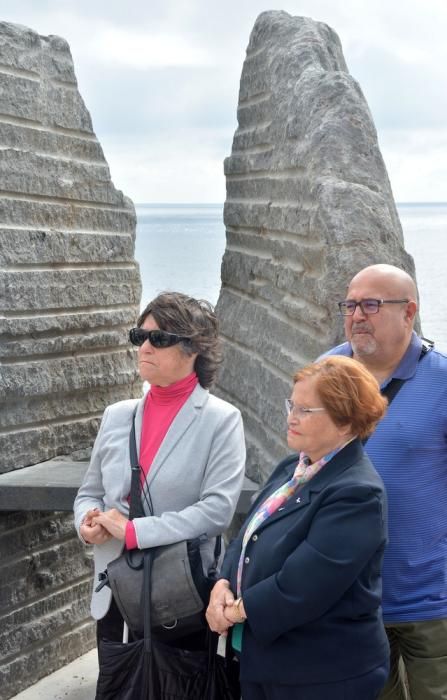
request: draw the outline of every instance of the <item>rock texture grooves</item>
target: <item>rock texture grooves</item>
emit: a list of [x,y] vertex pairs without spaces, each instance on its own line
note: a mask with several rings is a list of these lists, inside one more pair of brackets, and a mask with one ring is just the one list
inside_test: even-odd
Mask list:
[[64,40],[55,36],[43,37],[24,27],[0,22],[0,322],[0,440],[0,473],[91,446],[105,405],[133,394],[136,387],[135,358],[127,343],[126,330],[136,317],[140,294],[139,271],[134,259],[135,214],[132,202],[115,189],[100,145],[93,132],[90,116],[79,93],[69,48]]
[[413,259],[403,249],[403,237],[372,118],[358,83],[348,73],[338,36],[327,26],[307,18],[293,17],[283,12],[261,13],[252,31],[241,77],[237,128],[230,157],[225,160],[227,191],[224,213],[227,241],[222,267],[222,288],[217,307],[225,342],[225,363],[220,375],[219,390],[222,396],[242,407],[248,444],[247,474],[256,480],[264,480],[278,459],[286,454],[284,398],[289,396],[293,371],[342,339],[342,324],[338,318],[336,302],[344,296],[347,282],[360,268],[375,262],[389,262],[403,267],[414,275]]
[[40,512],[12,512],[0,516],[0,548],[1,558],[0,581],[0,699],[6,700],[87,651],[95,644],[95,627],[90,616],[89,604],[92,584],[92,567],[89,549],[83,546],[73,534],[73,521],[71,513],[57,513]]
[[[0,22],[0,472],[5,472],[61,455],[80,454],[92,445],[105,405],[141,393],[134,354],[127,342],[127,330],[138,314],[140,287],[138,267],[134,260],[135,214],[132,202],[115,189],[100,145],[93,132],[90,116],[78,91],[68,44],[58,36],[42,37],[27,28]],[[89,613],[92,571],[89,549],[80,543],[74,531],[72,513],[29,512],[0,513],[0,698],[4,700],[93,647],[96,631]]]

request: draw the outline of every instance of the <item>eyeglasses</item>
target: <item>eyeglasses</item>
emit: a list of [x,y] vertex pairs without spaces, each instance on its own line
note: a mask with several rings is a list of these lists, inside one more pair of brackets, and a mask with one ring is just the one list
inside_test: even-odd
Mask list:
[[302,418],[309,414],[320,412],[323,412],[327,409],[323,408],[309,408],[297,406],[293,403],[291,399],[285,399],[285,403],[286,411],[288,416],[292,415],[299,418]]
[[147,339],[150,343],[155,348],[166,348],[174,345],[182,341],[190,341],[189,337],[179,335],[160,330],[146,330],[138,327],[130,330],[129,333],[129,339],[132,344],[136,346],[141,347]]
[[354,314],[357,307],[359,305],[363,313],[369,315],[378,313],[380,307],[384,304],[392,304],[409,303],[408,299],[393,300],[375,299],[364,299],[358,302],[351,300],[347,300],[339,302],[338,303],[340,314],[344,316],[350,316]]

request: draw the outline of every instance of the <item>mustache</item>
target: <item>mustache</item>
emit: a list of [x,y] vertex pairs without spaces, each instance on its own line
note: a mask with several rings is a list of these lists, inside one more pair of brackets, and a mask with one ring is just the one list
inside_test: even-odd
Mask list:
[[358,323],[353,323],[351,328],[351,332],[361,331],[372,332],[372,328],[368,322],[356,322]]

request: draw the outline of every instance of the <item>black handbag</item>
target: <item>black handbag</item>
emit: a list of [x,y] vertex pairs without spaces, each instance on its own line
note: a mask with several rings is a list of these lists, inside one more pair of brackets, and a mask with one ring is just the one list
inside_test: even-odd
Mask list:
[[[206,628],[204,613],[211,589],[217,579],[217,568],[221,550],[221,537],[217,536],[213,561],[206,575],[203,570],[200,548],[202,538],[152,548],[150,585],[151,605],[151,623],[154,634],[160,639],[173,640]],[[142,612],[144,596],[144,558],[146,549],[126,550],[117,558],[108,564],[106,571],[99,575],[100,582],[96,589],[97,592],[105,585],[109,585],[116,603],[123,618],[132,632],[141,637],[143,633],[143,619]],[[146,516],[141,501],[140,467],[137,454],[135,435],[134,416],[129,440],[131,465],[130,519]],[[152,514],[152,506],[149,495],[145,494],[148,507]]]
[[209,646],[209,657],[208,678],[205,695],[203,700],[240,700],[241,694],[239,676],[240,666],[239,661],[236,657],[231,645],[231,634],[226,638],[225,653],[224,657],[217,653],[218,635],[214,633],[210,633]]
[[95,700],[175,700],[240,700],[240,688],[238,678],[238,663],[231,657],[224,658],[216,655],[217,637],[215,633],[208,632],[208,646],[202,651],[191,651],[167,645],[152,637],[150,586],[153,550],[145,550],[143,556],[144,599],[141,614],[143,619],[144,638],[127,643],[112,642],[101,639],[98,646],[99,672]]

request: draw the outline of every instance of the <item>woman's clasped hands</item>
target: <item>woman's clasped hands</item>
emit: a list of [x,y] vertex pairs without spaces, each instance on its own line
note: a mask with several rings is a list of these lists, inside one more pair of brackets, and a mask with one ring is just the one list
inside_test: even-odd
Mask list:
[[96,545],[104,543],[113,537],[124,542],[128,519],[116,509],[111,509],[107,511],[103,512],[98,509],[92,509],[87,512],[80,527],[80,533],[82,537],[87,543]]
[[230,627],[237,623],[241,622],[241,618],[245,620],[245,612],[242,601],[239,606],[235,606],[235,598],[230,588],[229,580],[224,579],[220,579],[215,585],[212,590],[208,607],[206,613],[206,617],[211,630],[226,637]]

